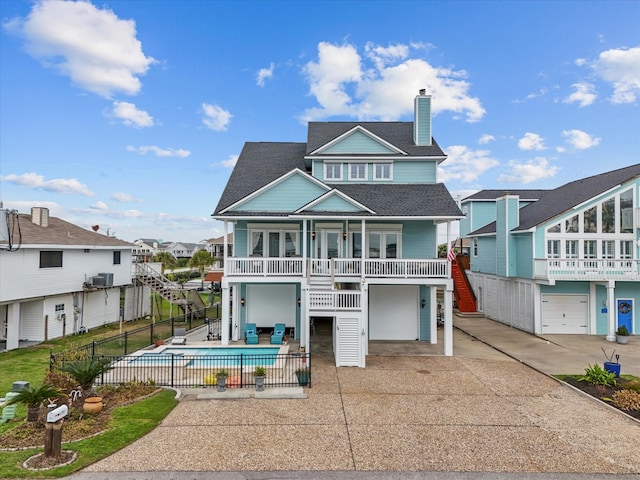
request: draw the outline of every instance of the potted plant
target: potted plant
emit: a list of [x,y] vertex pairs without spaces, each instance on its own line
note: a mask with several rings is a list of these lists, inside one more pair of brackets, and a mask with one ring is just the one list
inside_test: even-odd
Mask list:
[[297,369],[295,372],[296,375],[298,380],[298,384],[301,386],[306,386],[309,384],[310,378],[310,372],[309,367],[305,365]]
[[626,326],[622,324],[616,331],[616,340],[618,344],[627,344],[629,334],[630,334]]
[[253,374],[255,379],[256,385],[256,391],[263,391],[264,389],[264,384],[266,376],[266,368],[261,366],[256,366],[254,369]]
[[221,369],[216,372],[217,386],[217,391],[221,392],[225,391],[225,388],[226,380],[228,376],[228,372],[224,369]]
[[160,336],[156,335],[155,337],[154,335],[154,343],[156,347],[158,347],[163,345],[163,340]]
[[27,405],[27,422],[36,422],[38,419],[40,406],[44,400],[59,397],[60,393],[57,389],[50,384],[44,382],[39,388],[31,387],[21,390],[14,396],[9,399],[6,405],[21,403]]
[[[620,375],[621,366],[619,363],[619,359],[620,355],[615,355],[615,350],[610,354],[603,348],[601,348],[607,360],[604,364],[604,369],[609,372],[614,373],[618,378]],[[616,360],[617,361],[613,362],[614,355]]]

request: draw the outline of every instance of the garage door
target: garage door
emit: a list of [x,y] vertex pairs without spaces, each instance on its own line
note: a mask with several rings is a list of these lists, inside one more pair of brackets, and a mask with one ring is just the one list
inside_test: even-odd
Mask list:
[[415,286],[389,286],[371,285],[369,292],[369,340],[415,340],[419,338],[418,305],[419,288]]
[[588,334],[588,295],[564,295],[542,294],[542,333],[553,334]]

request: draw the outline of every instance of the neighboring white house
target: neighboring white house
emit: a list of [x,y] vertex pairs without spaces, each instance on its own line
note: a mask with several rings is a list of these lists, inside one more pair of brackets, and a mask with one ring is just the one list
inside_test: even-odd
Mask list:
[[160,251],[160,243],[155,239],[151,239],[142,238],[134,240],[135,247],[133,249],[132,253],[135,261],[149,261],[151,257]]
[[164,248],[164,250],[172,254],[176,259],[185,258],[191,258],[195,252],[203,248],[203,246],[199,244],[194,243],[182,242],[173,242]]
[[[31,208],[31,215],[0,209],[0,340],[6,341],[6,350],[18,348],[20,341],[41,341],[87,330],[120,320],[121,312],[128,312],[123,320],[149,314],[150,305],[149,294],[141,287],[133,288],[131,263],[133,244],[85,229],[55,217],[49,217],[48,208]],[[121,296],[125,301],[121,311]]]
[[[199,242],[200,247],[205,249],[216,259],[216,263],[212,267],[214,270],[223,269],[223,260],[225,256],[225,245],[224,236],[220,236],[220,237],[203,240]],[[226,256],[233,256],[233,231],[227,235],[226,250]]]

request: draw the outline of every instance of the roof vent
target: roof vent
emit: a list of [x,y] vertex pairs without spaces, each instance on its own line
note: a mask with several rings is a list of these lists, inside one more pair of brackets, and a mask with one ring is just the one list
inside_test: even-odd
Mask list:
[[420,89],[419,91],[419,95],[426,95],[426,89]]
[[31,210],[31,217],[32,223],[42,227],[48,227],[49,223],[49,209],[42,207],[32,207]]

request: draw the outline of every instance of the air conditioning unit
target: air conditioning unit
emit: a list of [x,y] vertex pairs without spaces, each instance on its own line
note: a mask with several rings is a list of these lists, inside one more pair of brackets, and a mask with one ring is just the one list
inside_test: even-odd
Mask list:
[[104,282],[104,286],[113,286],[113,273],[99,273],[98,276],[102,277],[106,280]]
[[91,282],[90,282],[92,286],[105,286],[105,278],[101,276],[93,276],[95,277],[91,277]]

